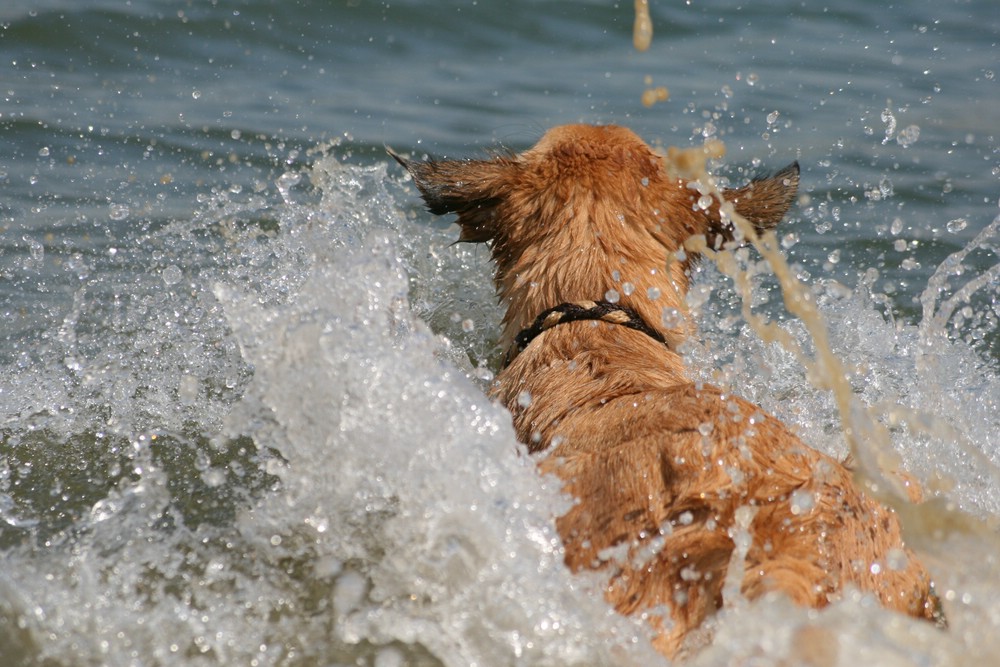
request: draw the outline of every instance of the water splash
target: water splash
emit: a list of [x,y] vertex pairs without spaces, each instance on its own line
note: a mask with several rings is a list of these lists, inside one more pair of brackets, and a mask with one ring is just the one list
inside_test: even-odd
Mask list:
[[[515,443],[506,414],[485,399],[481,384],[490,374],[500,313],[492,297],[487,254],[467,246],[451,247],[452,231],[417,217],[415,203],[381,166],[357,167],[320,154],[310,167],[257,192],[220,190],[204,198],[197,216],[116,241],[113,261],[152,268],[119,281],[94,271],[36,356],[4,369],[0,390],[6,416],[0,498],[5,565],[0,581],[3,653],[19,663],[130,663],[137,654],[156,664],[289,664],[369,662],[419,664],[659,664],[639,625],[610,613],[591,581],[566,572],[551,519],[567,502]],[[982,521],[1000,512],[995,476],[998,378],[967,343],[940,332],[962,312],[964,295],[994,288],[948,290],[956,269],[998,245],[984,235],[944,266],[926,292],[931,317],[918,327],[884,319],[869,288],[820,283],[803,293],[830,330],[827,338],[851,394],[886,431],[892,452],[925,483],[928,495]],[[738,597],[709,625],[716,639],[694,664],[716,664],[753,657],[766,663],[810,660],[810,646],[828,647],[829,663],[848,665],[875,655],[881,665],[938,656],[941,665],[999,654],[990,637],[1000,572],[993,542],[976,533],[949,535],[931,524],[916,528],[937,539],[933,567],[953,628],[948,633],[886,613],[863,598],[849,596],[820,613],[806,612],[775,599],[743,605]],[[686,352],[708,380],[726,384],[794,425],[808,442],[835,455],[844,455],[839,401],[815,386],[817,344],[801,320],[753,329],[770,271],[746,249],[720,256],[720,266],[737,278],[732,289],[711,265],[696,272],[690,305],[705,334]]]
[[[997,219],[966,247],[944,262],[924,293],[924,318],[918,327],[887,322],[877,313],[863,282],[855,292],[835,283],[821,283],[810,290],[797,280],[779,251],[774,234],[756,240],[751,227],[735,219],[767,262],[765,271],[744,250],[713,252],[699,246],[734,283],[735,294],[729,308],[736,309],[755,339],[750,353],[713,354],[695,344],[687,351],[698,366],[698,357],[707,360],[703,368],[722,368],[705,379],[727,383],[802,429],[803,440],[835,455],[849,449],[868,490],[896,509],[903,523],[908,541],[930,562],[951,623],[975,623],[976,614],[989,613],[977,587],[998,590],[996,553],[1000,551],[994,528],[1000,508],[995,490],[1000,480],[997,451],[988,445],[997,438],[1000,383],[983,359],[948,335],[946,326],[958,307],[982,291],[996,299],[998,262],[983,270],[935,308],[948,276],[961,275],[964,259],[977,250],[996,253]],[[765,273],[776,277],[787,311],[799,317],[795,323],[772,323],[755,310],[755,285]],[[885,474],[902,468],[918,473],[928,493],[925,502],[914,506],[906,499],[901,477]],[[1000,644],[988,641],[972,647],[959,647],[950,637],[941,639],[956,664],[963,664],[970,654],[1000,655]],[[721,645],[705,656],[733,655],[728,626],[731,614],[723,613],[719,618]],[[886,646],[882,662],[906,664],[912,659],[911,647]],[[974,550],[985,563],[979,571],[968,569],[970,562],[956,556],[956,550]],[[797,400],[790,410],[781,386],[791,380],[789,391],[799,394],[810,384],[808,401]],[[714,180],[699,172],[700,158],[686,162],[697,167],[687,172],[711,187]],[[780,655],[795,656],[798,650],[793,637],[786,635]],[[763,373],[767,393],[746,373],[750,368]],[[803,422],[802,408],[812,412],[824,405],[815,423]],[[922,644],[918,652],[932,650],[937,640]],[[830,627],[828,619],[818,625],[806,624],[803,629]],[[748,655],[747,641],[743,645],[734,655]],[[851,664],[845,655],[830,664]],[[929,640],[936,636],[921,630],[917,633]]]
[[[408,221],[389,192],[385,166],[350,167],[322,157],[299,175],[313,186],[285,189],[286,177],[269,194],[217,191],[194,218],[116,245],[119,256],[154,249],[161,267],[115,289],[119,305],[91,298],[109,287],[96,279],[81,294],[52,344],[75,354],[76,365],[38,363],[23,380],[36,388],[23,405],[53,406],[36,419],[38,438],[29,442],[22,419],[4,432],[6,452],[30,446],[35,466],[20,465],[9,455],[2,517],[15,533],[3,532],[7,567],[0,577],[0,608],[16,632],[3,634],[5,655],[29,664],[129,663],[137,654],[158,664],[288,664],[319,663],[494,664],[497,655],[528,664],[648,664],[655,655],[643,639],[644,627],[612,616],[589,582],[566,572],[551,517],[565,502],[554,486],[540,479],[513,436],[505,413],[484,398],[472,363],[414,314],[411,298],[446,281],[453,292],[469,279],[426,259],[445,240],[442,230]],[[452,325],[468,337],[482,335],[462,319]],[[8,398],[16,376],[5,372],[1,397]],[[64,493],[57,509],[49,509],[49,493]],[[38,476],[41,461],[52,478]]]
[[[995,295],[1000,277],[1000,261],[974,276],[947,298],[951,281],[965,275],[969,268],[965,263],[972,253],[982,250],[994,255],[1000,260],[1000,216],[998,216],[965,247],[947,257],[930,278],[920,298],[923,316],[921,326],[922,348],[928,354],[932,354],[941,337],[947,337],[948,325],[957,312],[969,306],[974,294],[991,287]],[[953,225],[956,232],[965,227],[964,220],[961,225]],[[996,318],[990,320],[991,327],[996,330]]]

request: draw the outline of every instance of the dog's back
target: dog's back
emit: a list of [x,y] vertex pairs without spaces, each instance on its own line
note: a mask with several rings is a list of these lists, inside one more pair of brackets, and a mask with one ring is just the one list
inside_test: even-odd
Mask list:
[[688,632],[721,606],[736,542],[742,534],[748,539],[736,582],[741,593],[753,599],[769,591],[782,591],[799,604],[819,607],[836,598],[846,583],[873,594],[887,607],[918,616],[931,616],[928,574],[903,545],[896,516],[860,492],[842,464],[805,446],[781,423],[756,406],[709,385],[699,385],[674,372],[671,353],[644,334],[602,323],[576,322],[553,328],[544,344],[517,356],[500,377],[495,394],[511,409],[520,440],[548,453],[540,468],[559,475],[578,502],[556,522],[566,547],[566,563],[572,570],[599,569],[608,573],[607,599],[623,614],[646,612],[658,630],[657,647],[673,656]]
[[[413,163],[404,161],[433,213],[458,212],[462,240],[491,242],[498,292],[507,310],[501,339],[511,361],[499,375],[493,394],[510,409],[519,438],[534,452],[546,452],[540,468],[560,476],[577,503],[557,522],[571,570],[600,570],[608,575],[606,598],[623,614],[645,614],[657,631],[657,647],[674,656],[689,632],[723,604],[724,593],[737,589],[750,598],[778,590],[802,605],[824,606],[850,584],[877,597],[888,608],[931,618],[934,608],[928,574],[903,544],[896,516],[860,492],[844,465],[804,445],[781,423],[751,403],[690,379],[676,348],[691,331],[683,315],[690,253],[682,248],[687,239],[700,234],[711,247],[733,239],[717,201],[706,205],[700,194],[668,171],[663,159],[631,132],[620,127],[565,126],[549,131],[536,146],[521,155],[484,160]],[[724,193],[726,200],[761,231],[778,223],[795,196],[799,171],[795,164],[777,175]]]

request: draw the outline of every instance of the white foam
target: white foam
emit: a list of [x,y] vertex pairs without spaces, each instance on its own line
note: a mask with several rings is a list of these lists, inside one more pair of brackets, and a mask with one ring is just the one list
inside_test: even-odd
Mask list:
[[[418,204],[379,167],[349,167],[321,157],[312,171],[313,194],[295,176],[283,177],[270,195],[219,193],[196,217],[140,239],[171,267],[165,292],[162,271],[123,287],[124,306],[101,334],[82,327],[93,307],[84,295],[55,336],[59,358],[4,373],[2,395],[20,439],[39,429],[53,434],[50,466],[57,471],[82,466],[90,501],[62,532],[7,549],[0,577],[0,634],[6,658],[57,664],[239,664],[338,663],[482,665],[658,664],[641,625],[610,613],[593,580],[567,572],[552,519],[567,503],[515,441],[507,413],[486,400],[482,386],[498,327],[485,250],[450,246],[455,232],[413,214]],[[885,321],[866,289],[817,288],[838,355],[847,363],[858,398],[890,427],[892,446],[930,490],[982,519],[1000,513],[996,475],[1000,379],[965,342],[938,338],[930,356],[919,326]],[[928,556],[952,626],[947,632],[882,611],[870,598],[852,595],[820,612],[798,609],[779,599],[731,602],[709,626],[716,638],[694,664],[967,664],[1000,656],[1000,565],[993,539],[975,535],[945,537]],[[810,444],[839,456],[844,453],[836,407],[789,352],[760,342],[742,323],[724,279],[707,267],[696,276],[703,341],[688,352],[710,380],[727,385],[785,419]],[[101,478],[86,456],[73,453],[83,434],[93,433],[94,451],[118,447],[120,456]],[[28,512],[15,488],[0,509],[7,524],[52,516]],[[800,325],[783,324],[806,351],[811,345]],[[232,513],[197,512],[213,498]],[[31,408],[42,405],[50,411],[32,423]],[[118,256],[140,251],[118,243]],[[193,497],[189,477],[203,481]],[[66,439],[70,456],[55,448]]]

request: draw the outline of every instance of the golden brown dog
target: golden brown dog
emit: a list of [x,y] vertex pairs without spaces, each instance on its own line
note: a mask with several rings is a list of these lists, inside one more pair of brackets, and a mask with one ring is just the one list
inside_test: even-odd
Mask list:
[[[687,238],[703,234],[710,248],[732,237],[731,228],[720,220],[719,205],[698,206],[699,193],[668,172],[666,162],[633,133],[621,127],[576,125],[554,128],[526,153],[483,160],[410,162],[394,155],[411,174],[432,213],[457,212],[461,241],[490,242],[499,297],[507,308],[501,342],[508,351],[508,365],[499,373],[493,393],[511,411],[518,436],[533,452],[545,452],[540,467],[561,477],[576,503],[557,523],[570,570],[598,570],[607,575],[606,598],[620,613],[647,617],[656,631],[655,646],[669,657],[677,654],[685,637],[737,590],[752,599],[775,590],[806,606],[822,607],[851,585],[878,598],[885,607],[922,617],[933,617],[934,605],[928,574],[902,541],[896,515],[863,494],[843,464],[804,445],[788,428],[753,404],[690,378],[676,349],[690,332],[682,317],[691,252],[676,257]],[[760,231],[777,225],[795,197],[800,172],[796,163],[774,176],[723,194]]]

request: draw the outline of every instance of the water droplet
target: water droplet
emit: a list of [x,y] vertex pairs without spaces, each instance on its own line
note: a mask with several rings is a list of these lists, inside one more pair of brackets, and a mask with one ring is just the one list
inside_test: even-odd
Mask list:
[[26,242],[29,248],[30,257],[30,261],[25,263],[26,268],[36,268],[41,266],[44,260],[45,251],[42,243],[28,236],[23,236],[22,240]]
[[106,520],[112,517],[120,511],[120,502],[113,498],[109,497],[98,501],[92,507],[90,513],[90,518],[93,523],[98,523]]
[[799,489],[792,493],[790,500],[790,510],[793,515],[798,515],[805,514],[811,511],[815,505],[815,498],[812,492],[804,489]]
[[633,284],[629,282],[625,282],[622,286],[622,290],[625,296],[629,296],[633,293],[635,288]]
[[966,219],[962,218],[958,218],[948,222],[946,226],[948,232],[952,233],[956,233],[960,232],[966,228],[968,223]]
[[766,120],[769,125],[772,125],[777,122],[780,114],[776,109],[767,115]]
[[41,157],[46,157],[50,155],[50,149],[47,147],[43,147],[38,151],[38,155]]
[[518,394],[517,399],[517,403],[519,407],[526,408],[530,406],[532,402],[532,396],[530,392],[525,389]]
[[184,277],[181,271],[176,265],[170,265],[162,270],[161,274],[161,278],[166,285],[172,285],[178,283]]
[[892,549],[887,553],[886,563],[889,569],[895,571],[901,571],[907,568],[909,560],[905,552],[901,549]]
[[890,232],[894,235],[898,235],[903,229],[904,224],[901,218],[897,217],[891,222]]
[[280,194],[285,201],[288,202],[291,189],[300,182],[301,178],[300,174],[292,172],[286,172],[278,178],[276,183]]
[[915,125],[910,125],[900,131],[896,138],[897,143],[905,147],[912,145],[918,140],[920,132],[919,126]]
[[649,287],[647,290],[647,297],[651,300],[655,300],[659,298],[661,294],[661,290],[656,287]]
[[888,178],[883,176],[880,180],[879,184],[878,189],[881,199],[885,199],[891,197],[894,193],[893,187],[891,182]]
[[881,114],[881,119],[886,125],[884,138],[882,142],[884,144],[888,142],[895,133],[897,125],[897,121],[890,108],[885,108]]
[[705,210],[711,207],[712,201],[712,197],[707,194],[702,196],[697,200],[697,205],[700,209]]
[[195,89],[192,93],[192,98],[196,100],[200,99],[201,95],[202,95],[201,91]]
[[475,328],[474,321],[471,319],[464,319],[462,322],[462,330],[467,333],[471,333]]
[[124,204],[114,204],[114,203],[109,206],[109,216],[111,220],[118,221],[126,220],[130,213],[130,208]]
[[605,300],[611,303],[616,303],[620,300],[620,296],[619,292],[613,289],[610,289],[605,293],[604,298]]
[[670,328],[674,328],[678,326],[682,323],[682,316],[678,309],[670,307],[662,309],[661,321],[664,327]]

